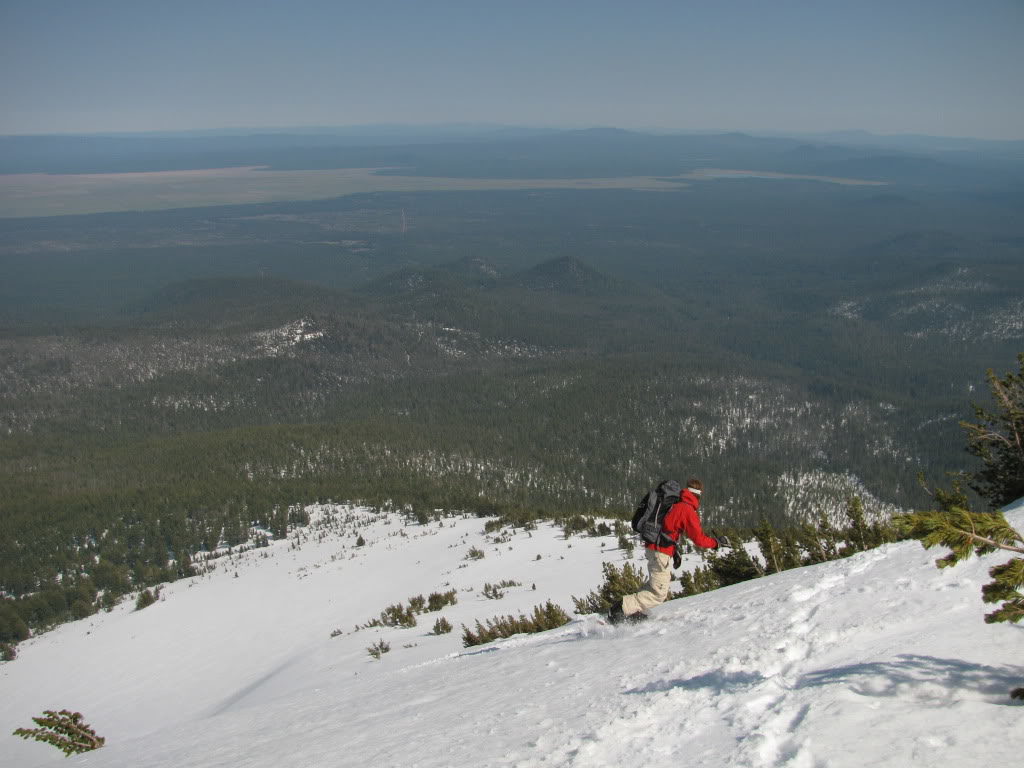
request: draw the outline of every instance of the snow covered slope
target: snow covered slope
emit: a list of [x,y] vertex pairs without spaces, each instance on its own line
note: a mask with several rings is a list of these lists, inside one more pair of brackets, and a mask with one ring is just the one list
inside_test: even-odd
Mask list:
[[[2,766],[394,766],[605,766],[674,764],[713,766],[858,766],[993,765],[1014,763],[1024,734],[1024,708],[1008,699],[1009,689],[1024,684],[1024,626],[984,624],[980,588],[999,555],[938,571],[931,553],[913,541],[667,603],[645,624],[613,628],[585,616],[558,630],[462,649],[459,625],[532,608],[550,598],[571,612],[570,595],[581,596],[599,584],[601,560],[622,561],[613,537],[564,539],[560,531],[544,526],[497,544],[482,535],[483,520],[457,518],[418,527],[352,510],[368,546],[355,548],[352,533],[308,532],[302,545],[283,541],[220,564],[214,574],[166,587],[163,600],[139,613],[127,606],[62,628],[21,645],[19,660],[0,666],[0,730],[24,726],[44,708],[77,708],[108,744],[98,751],[67,760],[51,747],[0,735]],[[354,629],[394,602],[456,588],[458,604],[420,617],[415,629]],[[484,598],[482,586],[504,580],[520,581],[499,601]],[[435,617],[446,616],[457,629],[449,635],[429,635]],[[365,649],[381,638],[393,649],[375,662]],[[1008,514],[1017,527],[1024,525],[1024,504]],[[486,552],[484,559],[465,559],[473,545]]]

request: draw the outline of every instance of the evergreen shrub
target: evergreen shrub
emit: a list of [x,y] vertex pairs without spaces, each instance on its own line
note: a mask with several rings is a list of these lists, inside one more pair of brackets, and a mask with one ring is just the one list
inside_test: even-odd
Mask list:
[[474,631],[463,625],[463,646],[469,647],[522,633],[534,633],[544,631],[562,626],[570,621],[569,616],[560,607],[549,600],[543,605],[536,606],[529,617],[522,615],[515,617],[510,615],[496,617],[487,621],[486,626],[477,619]]

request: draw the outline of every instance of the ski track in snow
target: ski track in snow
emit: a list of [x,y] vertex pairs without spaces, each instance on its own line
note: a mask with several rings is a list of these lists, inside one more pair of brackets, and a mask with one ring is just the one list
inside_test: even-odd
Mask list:
[[[301,637],[273,640],[273,614],[249,619],[243,630],[252,642],[276,654],[249,670],[233,671],[218,651],[232,637],[208,637],[199,653],[218,657],[229,668],[182,669],[180,684],[154,682],[153,697],[187,688],[191,696],[176,699],[178,718],[157,706],[168,722],[143,729],[125,707],[99,702],[134,695],[146,709],[146,680],[119,680],[99,698],[86,678],[74,702],[109,743],[102,750],[67,760],[49,746],[26,744],[15,763],[11,742],[0,745],[0,764],[227,768],[231,766],[513,766],[520,768],[673,764],[741,767],[842,768],[857,766],[999,765],[1018,761],[1016,744],[1024,737],[1024,708],[1008,698],[1009,689],[1024,684],[1024,626],[985,624],[980,592],[989,568],[1007,558],[994,555],[938,571],[933,560],[943,552],[905,541],[818,566],[797,569],[659,606],[650,622],[614,627],[584,616],[559,629],[462,650],[454,634],[428,640],[424,628],[387,631],[394,650],[377,663],[363,649],[379,635],[367,630],[340,639],[323,638],[331,617],[307,619]],[[353,609],[361,622],[407,595],[435,590],[448,578],[459,587],[507,578],[546,583],[494,602],[460,590],[458,605],[441,612],[456,624],[525,610],[551,597],[569,611],[568,593],[581,596],[600,581],[600,560],[622,558],[591,540],[572,538],[573,550],[550,528],[514,537],[513,552],[490,544],[484,560],[463,564],[456,559],[469,546],[482,543],[482,521],[470,520],[421,539],[395,541],[380,534],[356,573],[370,597]],[[76,658],[87,637],[64,627],[31,643],[20,660],[0,667],[2,689],[28,697],[26,686],[64,653]],[[369,579],[401,550],[412,547],[422,562],[393,575],[420,587],[375,590]],[[310,591],[338,588],[326,566],[299,580]],[[25,725],[34,708],[0,704],[3,725],[14,717]],[[223,600],[233,585],[225,576],[196,586]],[[116,646],[117,653],[147,654],[129,641]],[[1019,529],[1024,522],[1024,503],[1008,516]],[[159,606],[165,610],[191,596],[183,591]],[[147,615],[123,613],[119,618],[128,627]],[[98,727],[103,712],[122,729]],[[414,649],[401,648],[403,637],[417,642]],[[205,676],[210,695],[196,688]]]

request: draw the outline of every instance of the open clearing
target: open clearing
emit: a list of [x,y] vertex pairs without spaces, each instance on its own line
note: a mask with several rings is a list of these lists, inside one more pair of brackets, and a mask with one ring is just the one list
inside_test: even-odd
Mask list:
[[324,199],[348,195],[379,192],[460,191],[550,189],[573,189],[588,190],[629,189],[651,191],[672,191],[691,181],[708,181],[725,178],[758,178],[810,180],[842,184],[881,184],[871,181],[762,172],[703,169],[687,174],[665,177],[648,176],[569,179],[481,179],[383,175],[371,168],[323,170],[274,171],[254,166],[198,170],[74,175],[28,174],[0,175],[0,218],[32,217],[130,211],[142,211],[240,204]]

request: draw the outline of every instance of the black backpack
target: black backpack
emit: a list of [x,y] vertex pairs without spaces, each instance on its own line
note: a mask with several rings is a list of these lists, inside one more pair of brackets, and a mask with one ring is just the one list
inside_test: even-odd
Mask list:
[[667,537],[663,531],[664,519],[672,505],[678,502],[683,488],[677,481],[662,481],[657,487],[646,494],[641,500],[633,516],[632,523],[633,530],[637,532],[644,542],[661,546],[670,546],[676,543]]

